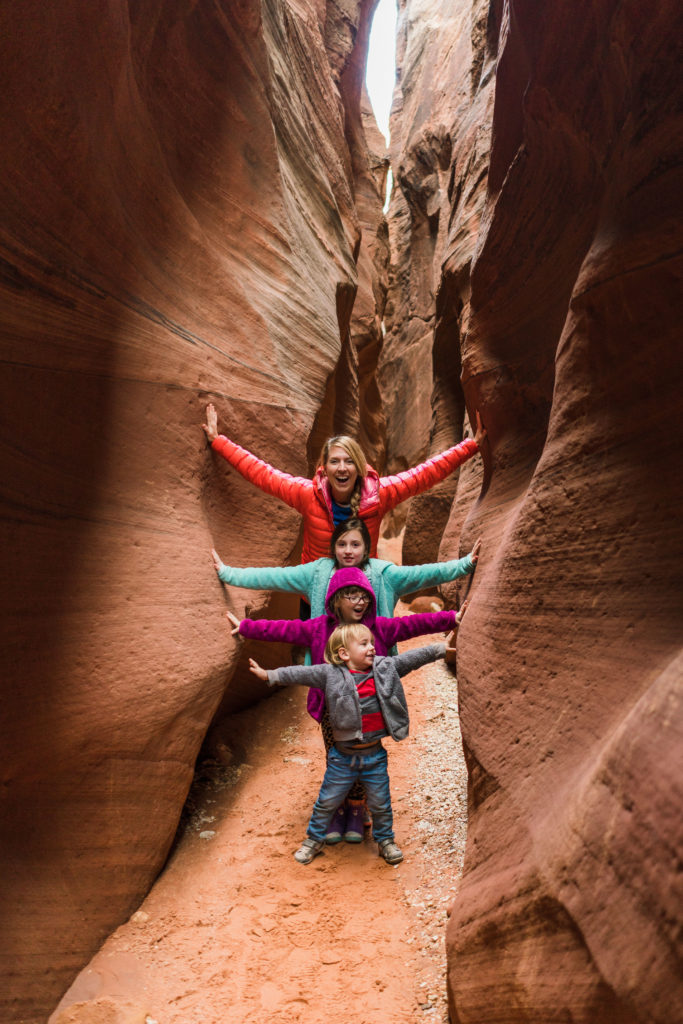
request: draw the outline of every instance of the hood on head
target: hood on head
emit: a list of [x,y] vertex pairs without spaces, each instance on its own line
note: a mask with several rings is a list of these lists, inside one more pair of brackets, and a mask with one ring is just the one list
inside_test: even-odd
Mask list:
[[330,580],[325,600],[325,609],[328,614],[332,614],[330,603],[333,596],[341,589],[352,586],[364,590],[369,594],[371,599],[362,620],[364,623],[368,618],[373,620],[376,616],[376,599],[370,582],[367,576],[358,567],[345,567],[334,572]]

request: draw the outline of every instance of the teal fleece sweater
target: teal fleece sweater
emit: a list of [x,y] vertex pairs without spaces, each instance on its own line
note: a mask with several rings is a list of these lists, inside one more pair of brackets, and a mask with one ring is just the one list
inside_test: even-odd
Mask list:
[[[310,603],[312,618],[325,614],[325,598],[331,577],[335,569],[335,562],[329,558],[321,558],[311,562],[289,567],[237,568],[223,565],[218,574],[221,581],[234,586],[257,590],[271,590],[299,594]],[[392,617],[397,601],[402,595],[438,585],[470,574],[474,567],[471,559],[468,555],[460,559],[413,566],[400,566],[388,561],[372,558],[361,568],[369,578],[376,597],[377,615]]]

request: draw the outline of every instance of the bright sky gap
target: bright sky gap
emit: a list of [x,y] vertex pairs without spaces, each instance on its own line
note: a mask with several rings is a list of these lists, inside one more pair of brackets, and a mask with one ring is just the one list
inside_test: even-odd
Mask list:
[[366,75],[366,85],[377,123],[385,138],[389,143],[389,117],[395,80],[396,21],[397,17],[396,0],[379,0],[374,17],[370,35]]

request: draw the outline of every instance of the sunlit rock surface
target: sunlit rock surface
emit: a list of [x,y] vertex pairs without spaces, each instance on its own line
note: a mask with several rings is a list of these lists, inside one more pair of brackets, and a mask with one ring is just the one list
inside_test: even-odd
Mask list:
[[[683,34],[680,6],[669,1],[648,10],[620,3],[539,5],[529,2],[463,5],[443,16],[435,3],[410,1],[403,7],[404,53],[430,54],[430,59],[402,60],[402,95],[393,108],[403,195],[397,201],[389,230],[399,243],[389,301],[394,319],[383,356],[385,366],[419,363],[427,392],[432,351],[435,366],[452,369],[448,401],[481,409],[489,434],[484,478],[474,462],[464,468],[441,546],[442,558],[464,552],[479,533],[485,540],[468,614],[458,640],[458,673],[462,726],[470,774],[470,820],[465,872],[448,927],[449,995],[453,1022],[624,1024],[671,1021],[681,1003],[682,702],[683,538],[681,453],[680,232],[681,82],[674,51]],[[400,387],[384,397],[389,424],[388,463],[405,457],[412,413],[399,422]],[[438,519],[412,508],[405,545],[411,560],[425,550],[424,525]],[[416,443],[426,443],[424,401],[416,418]]]
[[[2,217],[0,303],[4,376],[2,419],[5,644],[2,743],[3,800],[2,1021],[43,1021],[73,977],[108,933],[136,907],[165,860],[186,794],[199,746],[235,665],[236,649],[226,630],[221,592],[208,557],[212,544],[234,565],[281,563],[297,543],[299,516],[257,492],[208,452],[200,427],[206,400],[217,403],[222,429],[264,458],[292,472],[306,474],[328,422],[357,416],[355,391],[329,396],[328,387],[347,340],[361,252],[365,292],[380,264],[361,236],[376,237],[381,215],[381,162],[366,156],[357,72],[350,92],[344,79],[368,15],[368,4],[244,0],[215,3],[96,4],[69,0],[4,8],[0,15]],[[256,692],[243,671],[228,688],[227,706],[241,706]],[[238,613],[254,595],[246,592],[231,604]],[[362,214],[355,201],[357,175],[362,176]],[[355,348],[346,358],[358,378]]]

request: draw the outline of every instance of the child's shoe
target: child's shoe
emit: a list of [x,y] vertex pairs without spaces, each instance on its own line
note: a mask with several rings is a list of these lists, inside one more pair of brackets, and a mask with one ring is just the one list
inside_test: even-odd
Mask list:
[[323,843],[306,837],[302,843],[300,848],[294,853],[294,857],[299,863],[306,864],[310,863],[321,851]]
[[364,827],[363,823],[364,811],[364,801],[349,800],[347,808],[346,817],[345,830],[343,836],[344,842],[355,843],[359,843],[363,841],[363,837]]
[[345,830],[346,812],[346,806],[342,805],[337,810],[329,825],[325,840],[327,844],[333,845],[341,842]]
[[398,864],[403,860],[403,856],[402,852],[393,839],[385,839],[379,843],[379,855],[389,864]]

